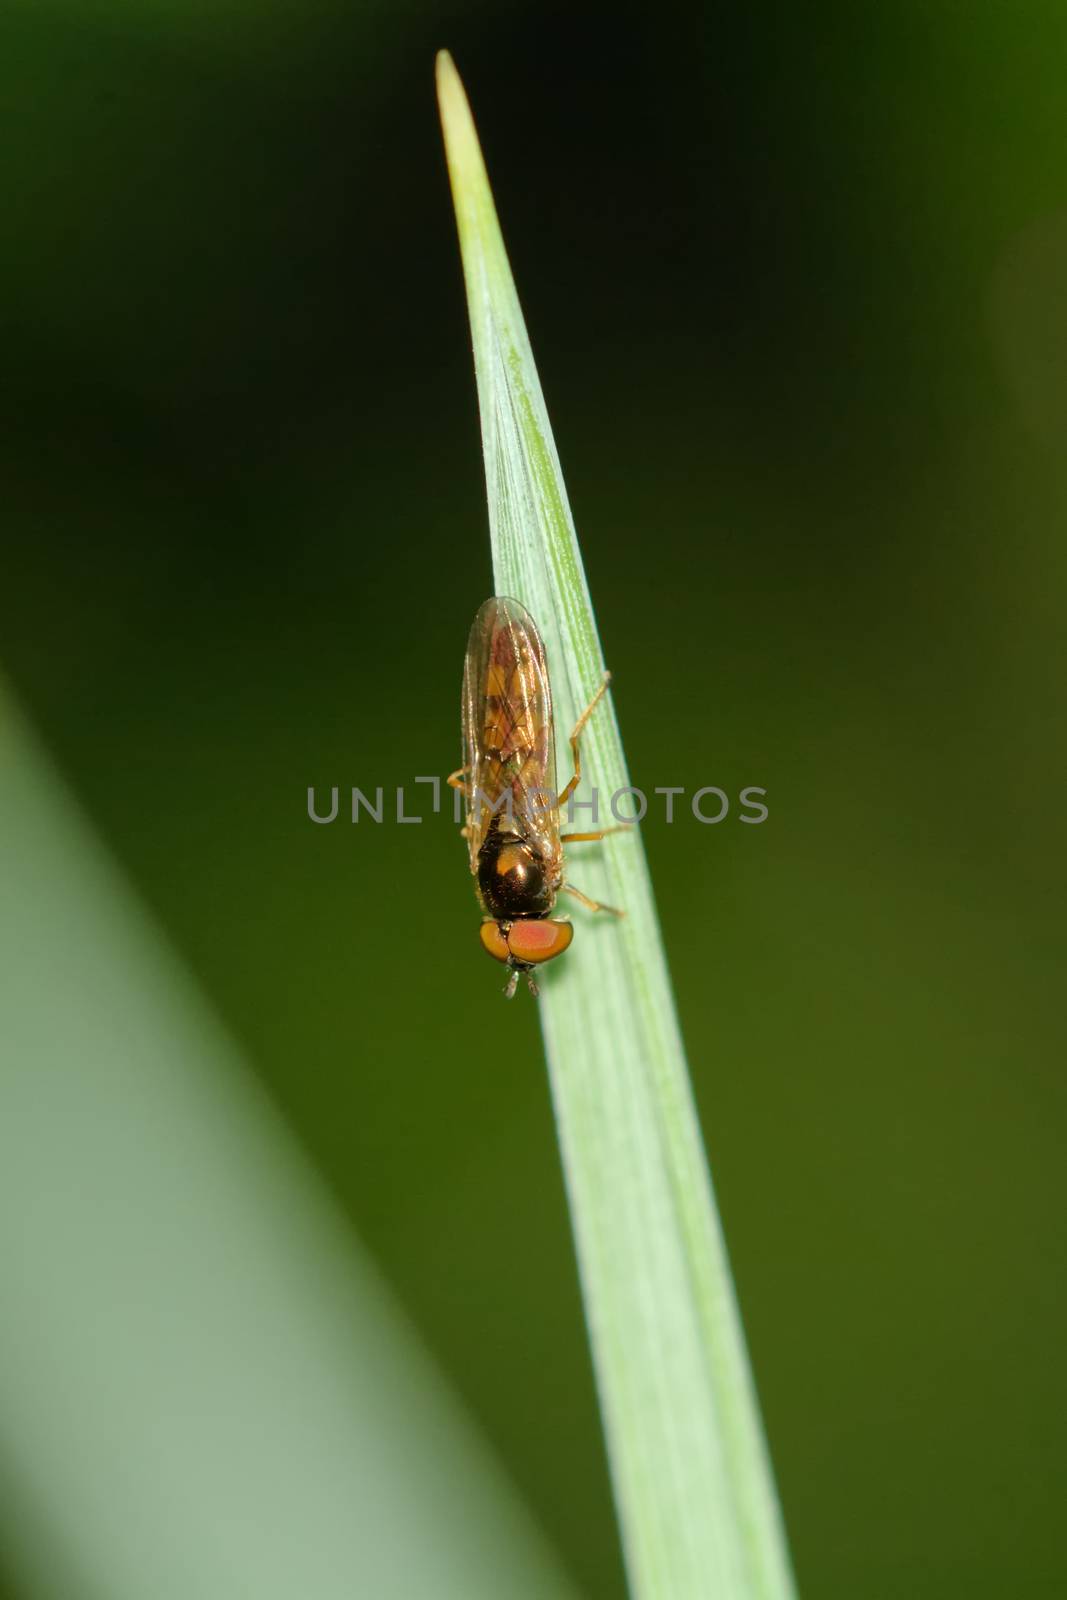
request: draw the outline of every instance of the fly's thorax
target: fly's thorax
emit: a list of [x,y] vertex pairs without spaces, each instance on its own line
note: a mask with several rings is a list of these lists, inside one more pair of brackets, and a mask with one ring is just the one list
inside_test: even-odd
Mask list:
[[560,880],[559,864],[555,851],[544,852],[535,834],[503,828],[495,818],[478,855],[477,874],[479,891],[486,910],[494,917],[502,919],[534,918],[546,916],[554,904]]

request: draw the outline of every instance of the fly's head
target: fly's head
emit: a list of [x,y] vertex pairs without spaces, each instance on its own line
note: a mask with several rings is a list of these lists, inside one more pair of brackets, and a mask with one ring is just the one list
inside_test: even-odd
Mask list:
[[509,998],[514,997],[520,973],[525,973],[531,993],[536,995],[538,991],[532,970],[563,953],[573,941],[573,924],[540,916],[513,920],[489,918],[481,924],[480,935],[483,948],[495,959],[510,968],[505,994]]

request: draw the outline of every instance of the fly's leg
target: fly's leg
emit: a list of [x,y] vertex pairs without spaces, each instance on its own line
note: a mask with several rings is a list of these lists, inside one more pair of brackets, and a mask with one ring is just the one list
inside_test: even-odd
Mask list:
[[[470,771],[469,766],[465,766],[448,775],[446,782],[452,789],[459,792],[468,801],[472,800],[467,781],[467,775]],[[470,839],[471,833],[467,824],[460,828],[461,837]],[[458,823],[459,804],[457,800],[454,807],[454,821]]]
[[[611,680],[610,672],[605,672],[603,679],[593,697],[579,718],[570,737],[570,744],[574,760],[574,772],[569,782],[559,796],[558,807],[562,808],[576,789],[581,778],[580,737],[585,726],[597,705],[603,697]],[[571,884],[564,882],[560,887],[593,912],[602,912],[618,917],[625,917],[625,911],[596,901]],[[624,823],[601,830],[561,834],[561,842],[590,842],[598,840],[610,834],[628,831],[632,824]]]
[[581,734],[592,713],[604,695],[611,680],[611,672],[605,672],[602,682],[575,725],[569,740],[574,761],[574,774],[558,798],[557,806],[561,808],[565,804],[579,784],[581,776],[581,766],[579,742]]
[[563,891],[572,895],[588,909],[594,912],[603,912],[620,918],[626,915],[626,911],[597,902],[586,895],[570,883],[565,882],[560,886]]
[[565,843],[598,841],[612,834],[629,832],[635,824],[626,822],[597,831],[587,832],[564,833],[560,835],[560,842]]

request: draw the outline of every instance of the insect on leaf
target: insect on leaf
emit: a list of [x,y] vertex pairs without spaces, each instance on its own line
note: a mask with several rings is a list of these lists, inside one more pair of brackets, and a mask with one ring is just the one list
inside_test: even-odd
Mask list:
[[[592,845],[581,859],[581,888],[628,913],[622,922],[576,913],[573,947],[546,971],[540,1002],[541,1018],[605,1433],[631,1589],[640,1600],[787,1600],[794,1592],[780,1514],[694,1104],[641,840],[636,831]],[[466,96],[449,55],[438,59],[438,89],[474,346],[496,594],[517,598],[532,614],[544,638],[554,694],[557,739],[564,737],[605,671],[597,630],[559,462]],[[611,703],[591,718],[583,744],[583,769],[604,798],[630,786]],[[626,684],[616,684],[624,708]]]

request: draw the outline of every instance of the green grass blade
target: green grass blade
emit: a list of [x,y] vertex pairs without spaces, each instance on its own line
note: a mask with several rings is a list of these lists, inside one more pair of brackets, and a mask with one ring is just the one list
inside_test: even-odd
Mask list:
[[[693,1101],[641,841],[636,834],[585,847],[572,847],[569,866],[583,890],[629,913],[622,923],[575,910],[576,936],[566,958],[543,974],[541,1015],[601,1405],[631,1589],[642,1600],[777,1600],[794,1594],[782,1524]],[[478,384],[496,593],[514,595],[530,609],[544,633],[556,699],[557,733],[566,733],[600,681],[604,661],[555,446],[466,96],[449,56],[438,58],[438,90],[466,284]],[[630,784],[612,708],[601,706],[583,736],[584,798],[592,782],[606,799]]]

